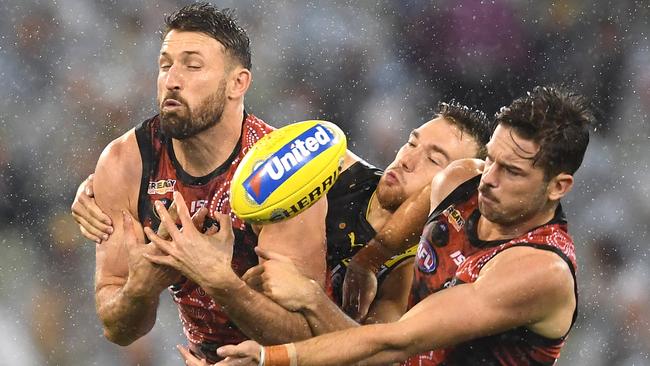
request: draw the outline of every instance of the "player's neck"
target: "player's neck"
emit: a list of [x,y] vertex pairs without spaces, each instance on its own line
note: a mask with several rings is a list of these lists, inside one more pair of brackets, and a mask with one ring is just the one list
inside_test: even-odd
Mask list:
[[176,157],[182,168],[189,174],[196,177],[204,176],[210,173],[225,162],[232,153],[239,140],[241,132],[243,111],[243,103],[242,105],[224,109],[224,111],[221,119],[217,124],[193,137],[181,140],[173,139],[172,142]]
[[549,202],[549,204],[537,214],[524,221],[515,223],[510,225],[504,225],[495,223],[488,220],[483,216],[479,218],[477,230],[478,237],[480,240],[487,241],[513,239],[525,234],[535,228],[544,225],[553,219],[557,205],[558,204]]
[[393,212],[386,209],[381,206],[378,199],[375,191],[371,197],[368,207],[367,215],[366,216],[367,220],[376,232],[380,231],[386,223],[393,213]]

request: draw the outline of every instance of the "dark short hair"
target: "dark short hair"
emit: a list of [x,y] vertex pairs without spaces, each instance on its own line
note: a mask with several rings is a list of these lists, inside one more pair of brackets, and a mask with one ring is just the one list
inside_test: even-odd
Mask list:
[[250,42],[249,38],[245,30],[237,24],[233,9],[224,9],[220,10],[212,5],[207,3],[196,3],[181,8],[175,12],[165,17],[165,27],[162,31],[163,38],[172,30],[196,32],[202,32],[212,37],[221,43],[225,47],[226,53],[233,57],[244,67],[250,70],[252,67],[251,59]]
[[533,165],[538,165],[542,167],[547,180],[561,173],[574,174],[581,165],[589,140],[589,125],[595,121],[588,102],[583,96],[560,87],[538,86],[524,96],[515,100],[508,107],[502,107],[496,116],[496,123],[512,128],[517,135],[525,139],[531,140],[538,144],[540,148],[533,158]]
[[442,117],[451,122],[459,128],[461,132],[469,134],[478,143],[478,149],[476,157],[483,159],[487,154],[486,145],[491,136],[495,126],[494,122],[488,119],[485,113],[477,109],[473,109],[454,100],[447,102],[439,102],[437,108],[438,117]]

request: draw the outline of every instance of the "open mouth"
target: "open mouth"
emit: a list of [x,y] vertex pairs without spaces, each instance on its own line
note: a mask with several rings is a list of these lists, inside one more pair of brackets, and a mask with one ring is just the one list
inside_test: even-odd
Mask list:
[[163,103],[163,107],[177,107],[182,106],[182,102],[181,104],[179,101],[169,98],[171,99],[166,99]]

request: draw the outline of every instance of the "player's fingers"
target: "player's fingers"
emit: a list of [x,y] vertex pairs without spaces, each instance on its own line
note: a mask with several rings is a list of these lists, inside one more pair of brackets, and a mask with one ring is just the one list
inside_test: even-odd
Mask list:
[[85,194],[90,197],[94,197],[94,187],[93,189],[94,182],[94,173],[91,173],[82,184],[84,184],[85,185],[84,190]]
[[242,277],[241,277],[243,281],[247,282],[255,278],[259,278],[259,277],[264,271],[264,269],[262,265],[258,265],[253,267],[246,271]]
[[177,260],[176,262],[173,257],[166,255],[157,255],[149,253],[142,253],[143,257],[153,263],[164,266],[173,268],[177,270],[180,270]]
[[208,227],[205,233],[206,235],[210,235],[211,236],[216,234],[219,232],[219,228],[217,224],[215,223]]
[[176,210],[181,221],[182,228],[187,228],[191,226],[194,227],[190,216],[189,211],[182,195],[178,190],[173,193],[174,201],[176,205]]
[[214,214],[214,219],[218,222],[219,226],[219,233],[223,235],[227,235],[234,236],[232,229],[232,224],[230,215],[216,212]]
[[[191,219],[194,227],[199,231],[202,231],[207,216],[209,212],[209,211],[206,207],[202,207],[197,211],[195,213]],[[208,230],[210,229],[209,227]]]
[[103,228],[112,226],[112,221],[109,216],[102,211],[96,203],[94,198],[82,195],[81,197],[86,197],[83,199],[83,203],[90,215],[90,220],[94,221],[93,224],[99,227],[102,227],[102,231],[109,233],[109,234],[113,232],[111,227],[109,232]]
[[358,309],[359,295],[357,289],[351,287],[349,282],[354,282],[352,281],[344,281],[343,296],[343,300],[342,305],[343,309],[347,314],[353,318],[355,318],[358,313]]
[[156,246],[159,250],[166,254],[170,254],[173,250],[173,243],[169,241],[165,240],[156,234],[153,230],[148,227],[145,227],[144,230],[145,235],[148,237],[152,244]]
[[221,357],[229,357],[238,358],[249,357],[256,361],[259,361],[262,347],[256,342],[248,340],[250,341],[245,341],[237,345],[229,345],[223,346],[218,348],[216,352]]
[[206,360],[200,359],[192,354],[187,348],[177,344],[177,348],[181,354],[187,366],[209,366],[209,365]]
[[172,220],[175,222],[178,220],[179,216],[178,217],[178,212],[177,205],[175,201],[172,201],[172,202],[168,210],[168,212]]
[[97,244],[101,244],[102,239],[98,237],[94,235],[93,235],[87,231],[84,227],[85,226],[80,225],[79,227],[82,235],[87,239],[96,243]]
[[109,216],[102,211],[97,204],[93,196],[87,194],[87,193],[84,189],[84,192],[77,195],[73,203],[72,208],[74,212],[84,217],[88,220],[98,221],[100,223],[93,225],[98,226],[102,225],[105,226],[112,226],[112,221]]
[[95,226],[90,223],[83,217],[78,217],[77,220],[80,226],[81,231],[84,236],[92,240],[101,242],[103,240],[108,240],[108,234],[100,230]]
[[370,297],[371,296],[360,296],[360,299],[358,307],[358,312],[356,316],[355,320],[360,323],[365,319],[368,313],[369,309],[371,303],[374,298],[374,296]]
[[178,241],[180,238],[180,232],[176,226],[175,220],[173,220],[168,211],[160,201],[155,201],[154,205],[156,210],[158,213],[161,220],[161,225],[164,226],[167,232],[174,241]]

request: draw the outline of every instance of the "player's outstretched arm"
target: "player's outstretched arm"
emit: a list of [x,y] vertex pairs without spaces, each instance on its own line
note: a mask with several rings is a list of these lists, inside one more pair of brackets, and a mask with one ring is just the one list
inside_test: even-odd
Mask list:
[[164,268],[155,268],[141,254],[156,248],[145,245],[141,226],[134,217],[137,217],[137,198],[141,174],[141,162],[133,130],[129,132],[113,142],[104,150],[97,164],[94,181],[94,193],[98,204],[110,218],[114,226],[114,232],[107,241],[96,247],[95,297],[98,316],[102,322],[105,336],[112,342],[122,345],[129,344],[148,332],[155,322],[159,293],[179,278],[177,273]]
[[[414,307],[395,323],[364,326],[328,334],[294,344],[297,364],[317,366],[351,364],[361,362],[365,365],[380,365],[404,360],[410,356],[430,350],[449,346],[473,339],[499,333],[516,327],[525,326],[537,333],[549,338],[559,338],[568,332],[575,307],[573,277],[567,264],[555,253],[527,247],[516,247],[507,250],[493,258],[482,270],[476,282],[458,285],[431,295]],[[224,346],[217,351],[222,357],[229,356],[232,363],[238,358],[260,359],[260,352],[249,344],[236,346]],[[275,355],[294,352],[278,352],[272,350]],[[276,364],[272,362],[264,365],[272,366]]]

